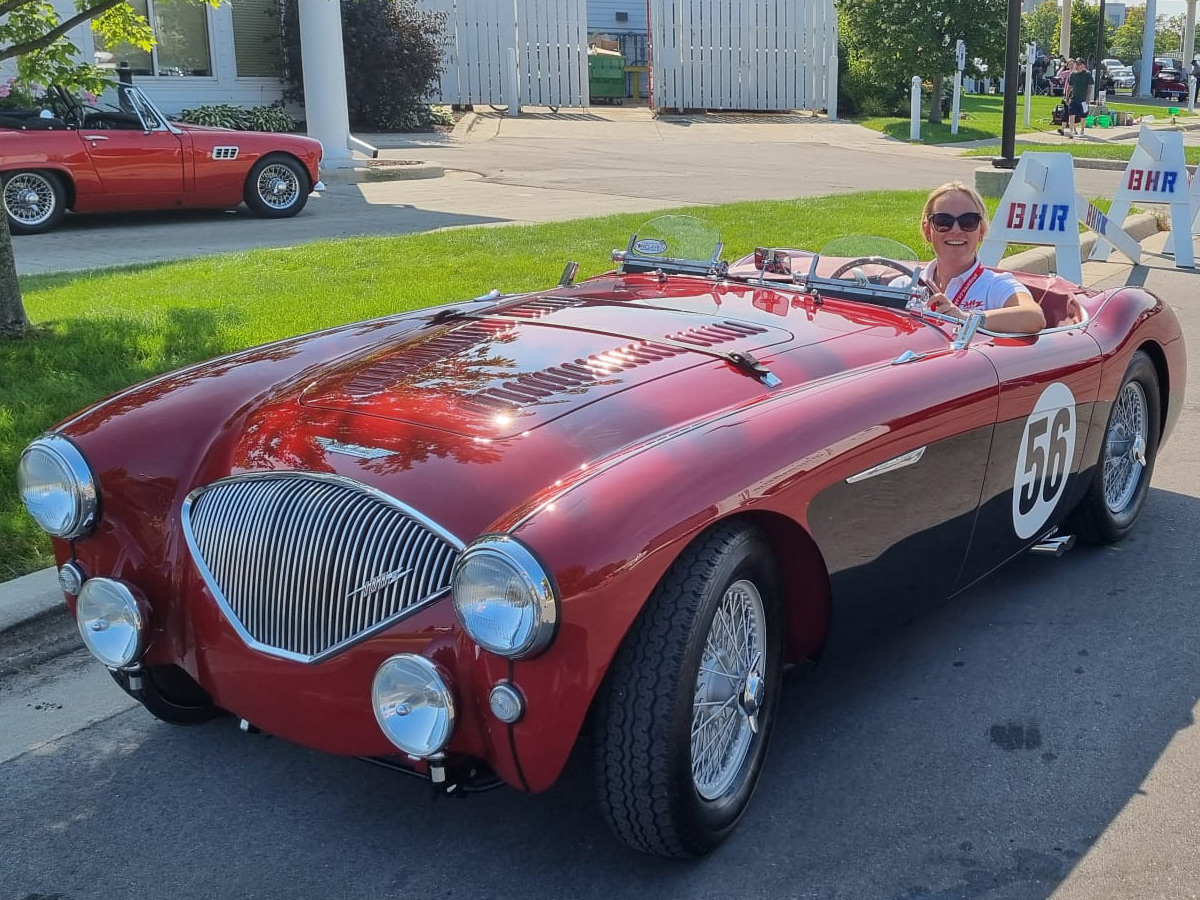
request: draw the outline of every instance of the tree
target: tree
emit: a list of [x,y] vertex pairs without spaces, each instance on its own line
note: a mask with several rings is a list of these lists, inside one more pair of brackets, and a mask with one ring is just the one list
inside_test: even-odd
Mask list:
[[[1145,24],[1145,6],[1140,6],[1128,7],[1125,22],[1114,33],[1110,47],[1114,56],[1130,64],[1142,58],[1142,43]],[[1159,15],[1156,20],[1154,47],[1154,56],[1174,55],[1182,44],[1182,16],[1171,19]],[[1172,28],[1172,22],[1175,18],[1179,19],[1176,27]],[[1191,57],[1185,56],[1183,61],[1188,61]]]
[[881,86],[906,86],[914,74],[932,82],[934,102],[930,104],[930,122],[941,122],[941,79],[955,70],[955,41],[964,39],[967,49],[967,72],[978,74],[977,61],[988,65],[993,73],[1002,68],[1004,57],[1008,0],[844,0],[839,6],[840,21],[847,50],[870,70]]
[[[0,0],[0,61],[18,58],[16,83],[28,92],[38,85],[58,84],[69,90],[101,91],[105,83],[103,70],[79,61],[79,50],[65,35],[76,26],[90,22],[92,28],[107,45],[127,42],[146,50],[152,46],[153,38],[149,23],[125,0],[75,0],[75,13],[64,20],[46,0]],[[0,338],[22,337],[29,327],[20,292],[7,216],[0,210],[0,311]],[[215,7],[220,0],[207,0]]]
[[1048,56],[1054,55],[1057,50],[1056,36],[1060,28],[1061,10],[1056,0],[1047,0],[1029,12],[1022,15],[1021,30],[1021,38],[1022,48],[1031,43],[1036,44],[1039,49]]

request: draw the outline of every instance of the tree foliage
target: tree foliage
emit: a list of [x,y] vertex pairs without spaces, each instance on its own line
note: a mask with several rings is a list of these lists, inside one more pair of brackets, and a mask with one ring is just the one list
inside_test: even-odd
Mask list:
[[[1111,54],[1129,65],[1142,58],[1142,44],[1145,25],[1145,6],[1134,6],[1127,9],[1126,18],[1121,27],[1114,32],[1110,46]],[[1182,40],[1182,20],[1175,31],[1171,26],[1171,19],[1159,15],[1156,20],[1154,47],[1154,56],[1165,56],[1177,54]]]
[[1022,15],[1021,32],[1022,49],[1030,43],[1036,44],[1040,50],[1048,56],[1054,56],[1058,50],[1058,38],[1061,22],[1061,9],[1056,0],[1047,0],[1029,12]]
[[[869,74],[880,93],[897,92],[904,97],[911,77],[915,75],[935,83],[935,97],[942,77],[952,74],[955,68],[956,40],[964,39],[967,49],[967,75],[980,74],[976,61],[986,64],[992,76],[1003,68],[1007,14],[1007,0],[842,0],[838,7],[841,32],[851,59],[851,70]],[[940,121],[940,104],[931,102],[931,121]]]
[[[445,13],[420,10],[416,0],[343,0],[341,7],[349,118],[351,127],[374,131],[406,130],[430,123],[426,101],[442,69],[445,46]],[[285,60],[285,80],[289,83],[288,97],[302,100],[303,90],[299,26],[296,0],[286,0],[283,17]]]
[[[1069,57],[1088,59],[1096,56],[1098,29],[1100,20],[1098,4],[1092,4],[1079,0],[1072,2]],[[1104,24],[1104,56],[1111,54],[1113,31],[1112,23],[1106,20]],[[1059,24],[1055,29],[1053,36],[1053,47],[1059,48],[1061,33],[1061,18]]]

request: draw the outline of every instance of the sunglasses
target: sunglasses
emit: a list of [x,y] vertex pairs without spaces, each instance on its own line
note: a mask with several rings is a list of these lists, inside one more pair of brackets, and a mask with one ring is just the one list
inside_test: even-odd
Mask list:
[[933,213],[928,216],[928,220],[936,231],[940,233],[948,233],[956,222],[964,232],[974,232],[980,227],[983,217],[977,212],[968,212],[957,216],[947,213]]

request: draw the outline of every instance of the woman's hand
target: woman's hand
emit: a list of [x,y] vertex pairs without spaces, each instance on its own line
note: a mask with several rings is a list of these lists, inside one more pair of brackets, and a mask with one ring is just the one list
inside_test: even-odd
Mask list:
[[950,316],[959,319],[966,319],[966,313],[958,307],[943,293],[938,292],[931,295],[927,302],[927,307],[931,311]]

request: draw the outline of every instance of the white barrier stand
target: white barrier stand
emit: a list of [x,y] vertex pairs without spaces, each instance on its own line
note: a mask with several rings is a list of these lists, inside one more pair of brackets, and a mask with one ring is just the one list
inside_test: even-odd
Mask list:
[[[1109,218],[1122,223],[1135,202],[1167,204],[1171,211],[1171,232],[1167,244],[1173,248],[1176,268],[1194,268],[1194,255],[1191,237],[1194,216],[1193,201],[1188,192],[1188,179],[1181,132],[1175,131],[1156,132],[1143,125],[1139,134],[1139,141],[1126,168],[1110,209]],[[1107,260],[1112,247],[1111,242],[1102,236],[1095,244],[1090,260]],[[1191,193],[1196,194],[1194,183]]]
[[1008,243],[1052,246],[1056,249],[1056,273],[1071,281],[1082,283],[1081,239],[1077,224],[1081,223],[1105,236],[1135,263],[1140,261],[1140,245],[1075,191],[1073,156],[1062,152],[1027,152],[1022,155],[994,216],[979,252],[980,261],[987,266],[997,266]]
[[919,76],[913,76],[911,80],[910,101],[910,113],[911,117],[910,132],[910,140],[915,142],[920,140],[920,127],[921,109],[920,105],[921,93],[921,80]]

